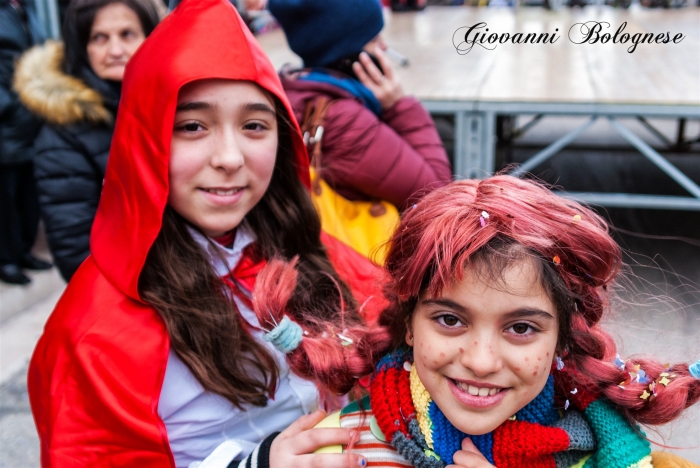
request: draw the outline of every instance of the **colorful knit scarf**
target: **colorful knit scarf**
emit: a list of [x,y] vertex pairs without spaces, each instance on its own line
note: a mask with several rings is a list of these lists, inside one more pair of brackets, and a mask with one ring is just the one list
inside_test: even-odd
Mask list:
[[[370,388],[372,412],[378,426],[386,439],[408,461],[416,468],[442,468],[453,462],[452,455],[459,450],[463,439],[468,436],[490,463],[500,468],[558,468],[562,467],[605,468],[651,468],[650,445],[638,428],[633,428],[605,400],[595,399],[577,407],[582,411],[558,409],[555,402],[554,377],[550,376],[544,389],[535,399],[517,413],[514,418],[503,423],[491,433],[475,436],[462,433],[451,424],[433,401],[420,381],[413,365],[413,350],[401,349],[384,357],[378,364]],[[578,403],[586,400],[579,398]]]

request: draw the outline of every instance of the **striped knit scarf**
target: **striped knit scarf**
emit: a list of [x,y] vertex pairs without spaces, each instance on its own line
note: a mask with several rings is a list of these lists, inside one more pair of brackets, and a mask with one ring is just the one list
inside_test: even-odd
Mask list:
[[631,427],[605,400],[577,398],[577,408],[582,411],[557,409],[555,401],[554,377],[550,376],[544,389],[536,398],[516,414],[514,420],[507,420],[491,433],[475,436],[462,433],[451,424],[430,397],[420,381],[413,365],[412,350],[401,349],[384,357],[378,364],[370,388],[372,413],[385,438],[408,461],[416,468],[443,468],[452,462],[452,455],[459,450],[463,439],[468,436],[490,463],[500,468],[522,467],[539,468],[581,467],[586,468],[651,468],[650,446],[639,429]]

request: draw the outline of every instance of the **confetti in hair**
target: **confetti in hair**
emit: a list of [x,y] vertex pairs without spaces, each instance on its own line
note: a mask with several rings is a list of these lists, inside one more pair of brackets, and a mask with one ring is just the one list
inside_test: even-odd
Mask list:
[[485,227],[490,216],[488,212],[486,211],[482,211],[479,218],[479,221],[482,228]]
[[[580,411],[590,394],[608,399],[625,417],[643,424],[664,424],[677,418],[685,408],[700,400],[700,374],[700,364],[681,363],[668,367],[651,358],[629,359],[622,370],[614,360],[617,349],[614,341],[601,325],[601,321],[611,307],[609,290],[623,264],[621,249],[610,235],[607,223],[601,216],[577,202],[560,197],[540,183],[504,175],[479,179],[460,180],[430,192],[421,199],[421,209],[406,214],[391,239],[385,267],[389,278],[384,291],[392,304],[381,313],[379,322],[390,330],[393,347],[405,344],[407,315],[414,309],[417,297],[424,293],[436,297],[456,281],[462,281],[477,262],[502,259],[503,269],[525,257],[533,259],[546,274],[539,276],[544,286],[562,304],[576,304],[558,311],[562,344],[570,351],[566,356],[566,368],[560,372],[576,376],[556,391],[561,396],[567,395],[572,406]],[[658,395],[649,403],[639,400],[640,393],[665,370],[678,376],[659,392],[663,384],[656,385]],[[641,365],[645,373],[639,377],[640,382],[629,382],[628,370],[635,365]],[[578,394],[569,394],[574,387]]]

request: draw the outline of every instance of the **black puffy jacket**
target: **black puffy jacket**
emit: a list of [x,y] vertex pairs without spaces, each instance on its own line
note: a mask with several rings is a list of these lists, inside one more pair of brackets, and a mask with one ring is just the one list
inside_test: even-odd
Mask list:
[[113,124],[119,97],[118,84],[110,84],[98,78],[89,70],[85,70],[81,79],[63,73],[63,45],[49,40],[45,45],[32,49],[25,54],[17,66],[15,85],[23,102],[27,107],[46,121],[35,142],[34,170],[39,192],[39,200],[50,249],[62,276],[68,281],[76,270],[89,254],[89,237],[100,196],[113,130]]
[[41,41],[41,31],[31,6],[34,2],[19,1],[25,15],[21,15],[7,0],[0,0],[0,165],[22,164],[31,161],[32,155],[32,144],[40,128],[41,124],[21,103],[12,87],[13,76],[15,69],[15,63],[22,53],[33,45]]

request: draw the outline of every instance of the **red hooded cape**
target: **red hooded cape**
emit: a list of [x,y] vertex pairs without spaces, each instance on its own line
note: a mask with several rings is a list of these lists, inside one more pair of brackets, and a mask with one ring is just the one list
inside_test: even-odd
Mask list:
[[[59,468],[107,466],[175,467],[164,424],[156,411],[169,354],[169,335],[158,313],[139,299],[137,281],[148,252],[159,231],[169,189],[168,174],[169,150],[178,92],[183,85],[194,80],[212,78],[253,81],[279,98],[293,120],[294,115],[273,67],[228,0],[186,0],[158,26],[131,60],[124,78],[121,100],[102,195],[91,235],[91,255],[77,271],[47,323],[29,366],[28,386],[30,401],[41,444],[42,466]],[[361,304],[370,294],[379,297],[376,268],[354,251],[323,234],[322,239],[341,278],[346,281]],[[302,181],[309,186],[307,154],[295,121],[294,147]],[[365,314],[374,318],[384,299],[370,301]]]

